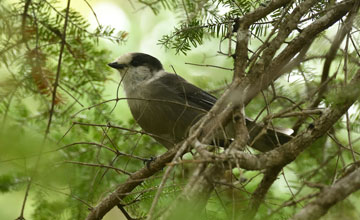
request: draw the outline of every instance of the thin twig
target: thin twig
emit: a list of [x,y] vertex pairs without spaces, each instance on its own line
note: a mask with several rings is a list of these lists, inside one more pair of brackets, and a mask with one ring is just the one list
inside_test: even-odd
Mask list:
[[59,84],[58,83],[58,87],[64,91],[66,93],[77,103],[82,107],[84,107],[84,105],[76,98],[68,91]]
[[118,168],[111,166],[100,164],[95,164],[82,162],[74,161],[65,161],[62,163],[68,163],[81,165],[86,166],[96,167],[107,168],[112,169],[119,172],[130,176],[132,175],[131,173],[126,171],[119,168]]
[[232,71],[235,69],[231,68],[228,68],[215,65],[203,64],[198,64],[185,62],[185,64],[197,66],[207,67],[211,67],[227,70]]

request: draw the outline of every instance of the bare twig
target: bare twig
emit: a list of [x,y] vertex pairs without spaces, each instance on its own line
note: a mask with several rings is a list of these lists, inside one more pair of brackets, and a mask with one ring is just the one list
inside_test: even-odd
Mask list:
[[100,219],[109,211],[120,202],[122,198],[126,196],[126,193],[131,192],[134,188],[140,184],[149,177],[153,175],[164,167],[167,163],[171,161],[176,154],[178,149],[176,146],[167,152],[160,156],[156,158],[156,160],[146,165],[145,167],[134,173],[128,178],[126,182],[119,185],[114,192],[111,193],[103,199],[93,208],[89,214],[86,219],[89,220],[96,220]]
[[233,70],[232,68],[228,68],[215,65],[203,64],[198,64],[186,62],[185,64],[197,66],[206,67],[212,67],[226,70],[233,71]]
[[68,163],[81,165],[86,166],[96,167],[107,168],[112,169],[120,173],[121,173],[131,176],[132,174],[124,170],[111,166],[100,164],[95,164],[82,162],[74,161],[65,161],[62,163]]

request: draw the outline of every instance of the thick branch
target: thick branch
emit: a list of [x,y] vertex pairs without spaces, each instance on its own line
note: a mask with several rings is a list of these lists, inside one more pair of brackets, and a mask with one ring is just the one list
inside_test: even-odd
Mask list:
[[354,5],[355,1],[345,1],[347,2],[342,2],[334,6],[334,8],[330,10],[323,16],[311,24],[307,27],[293,40],[289,44],[273,61],[270,66],[268,73],[269,74],[273,73],[272,79],[275,79],[279,77],[277,73],[273,71],[282,69],[291,59],[295,55],[304,47],[304,43],[308,42],[316,37],[320,33],[325,30],[338,21],[349,12]]
[[291,162],[312,143],[327,132],[345,113],[348,109],[360,96],[360,69],[354,77],[350,84],[339,93],[336,98],[337,102],[332,104],[329,108],[326,109],[322,115],[318,119],[313,122],[315,123],[305,131],[298,135],[291,141],[281,146],[263,154],[253,155],[243,152],[233,152],[233,155],[213,155],[213,159],[218,159],[222,161],[232,161],[242,168],[249,170],[260,170],[272,167],[283,166]]
[[[251,209],[248,214],[254,216],[260,204],[263,200],[269,188],[276,179],[278,173],[282,167],[296,159],[299,154],[318,138],[325,134],[333,125],[347,110],[357,99],[360,95],[360,90],[359,86],[360,80],[360,70],[356,75],[349,86],[349,90],[339,95],[339,102],[335,103],[329,108],[324,113],[320,118],[315,121],[314,126],[301,134],[288,143],[264,154],[257,155],[253,155],[240,151],[236,151],[231,154],[226,154],[216,155],[215,158],[221,158],[223,162],[234,160],[234,164],[246,169],[252,169],[259,170],[267,168],[268,169],[263,180],[255,192],[251,204]],[[200,180],[206,180],[213,175],[221,172],[218,170],[215,172],[202,172],[204,168],[200,169],[200,167],[204,167],[204,163],[198,166],[200,170],[194,174],[192,178],[195,182],[190,182],[187,186],[188,190],[184,190],[181,201],[187,200],[184,202],[192,204],[192,200],[198,201],[198,206],[191,205],[193,210],[201,210],[204,206],[204,198],[208,198],[202,193],[205,192],[210,193],[213,189],[210,181],[205,182]],[[349,91],[353,91],[351,95],[346,95]],[[202,198],[201,202],[196,199],[198,197]],[[194,207],[201,209],[193,209]],[[177,202],[176,204],[181,204]]]
[[[350,11],[354,4],[354,1],[347,1],[335,5],[333,9],[329,10],[326,14],[311,24],[307,27],[293,40],[289,44],[276,58],[272,60],[269,67],[260,75],[248,73],[251,78],[251,87],[247,84],[247,85],[242,84],[239,88],[252,88],[248,90],[244,102],[246,106],[260,91],[266,89],[270,84],[284,73],[282,70],[298,52],[302,50],[305,44],[312,41],[317,35],[338,21]],[[254,69],[255,73],[257,68]]]
[[259,75],[271,62],[275,54],[290,34],[297,26],[301,18],[317,1],[315,0],[306,0],[298,5],[292,12],[292,13],[286,16],[284,22],[280,24],[277,36],[270,42],[268,46],[264,51],[262,56],[262,60],[255,66],[252,74]]
[[324,189],[317,198],[317,199],[311,202],[306,206],[291,219],[293,220],[314,220],[319,218],[325,214],[330,208],[338,202],[343,200],[352,193],[360,189],[360,169],[357,169],[350,174],[339,181],[333,185]]
[[252,195],[248,210],[245,213],[244,217],[250,219],[254,218],[259,207],[262,202],[263,202],[266,195],[271,186],[276,180],[279,173],[282,169],[282,166],[275,166],[277,167],[270,168],[265,171],[264,176],[261,182],[256,189]]
[[[345,37],[349,32],[351,30],[354,18],[356,14],[355,11],[358,11],[354,8],[347,18],[340,30],[336,35],[334,40],[326,56],[325,62],[324,63],[323,70],[321,78],[321,84],[325,82],[328,79],[331,65],[332,61],[334,60],[338,50]],[[319,89],[318,98],[311,104],[311,108],[318,106],[327,87],[323,87]]]
[[156,158],[156,160],[148,164],[138,171],[134,173],[128,178],[126,182],[118,186],[116,190],[104,198],[98,205],[93,208],[89,214],[86,219],[89,220],[98,220],[100,219],[115,206],[119,204],[122,198],[123,198],[136,187],[139,185],[149,177],[153,175],[157,172],[161,170],[165,167],[166,163],[170,162],[177,152],[178,148],[174,147],[162,155]]
[[[326,56],[325,62],[324,62],[320,85],[325,85],[323,86],[319,86],[319,91],[317,96],[310,105],[309,108],[316,108],[320,103],[323,98],[324,94],[327,89],[327,84],[324,82],[329,81],[329,77],[330,67],[333,60],[334,60],[338,50],[346,34],[348,34],[351,30],[356,13],[358,11],[359,3],[356,4],[358,5],[354,7],[347,17],[339,32],[337,33],[333,42]],[[303,123],[306,118],[307,117],[303,116],[298,119],[293,128],[296,134],[298,130]]]
[[242,18],[241,18],[239,22],[243,22],[244,24],[244,26],[249,26],[272,12],[277,9],[284,6],[290,2],[292,1],[290,0],[273,0],[275,1],[271,1],[264,7],[262,6],[249,13],[248,13]]
[[176,219],[181,212],[182,219],[194,219],[194,212],[197,212],[196,216],[201,216],[203,211],[212,192],[214,188],[214,182],[218,181],[223,175],[225,169],[222,167],[217,165],[207,166],[207,164],[200,164],[195,171],[192,176],[189,182],[181,194],[165,213],[160,219]]

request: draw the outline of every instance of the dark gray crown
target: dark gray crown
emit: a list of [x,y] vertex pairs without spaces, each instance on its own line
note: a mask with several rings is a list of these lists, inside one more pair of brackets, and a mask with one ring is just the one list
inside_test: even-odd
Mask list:
[[144,66],[148,67],[151,71],[158,71],[163,69],[163,67],[160,61],[156,58],[150,55],[142,53],[133,53],[132,55],[132,59],[130,63],[130,65],[136,67],[140,66]]

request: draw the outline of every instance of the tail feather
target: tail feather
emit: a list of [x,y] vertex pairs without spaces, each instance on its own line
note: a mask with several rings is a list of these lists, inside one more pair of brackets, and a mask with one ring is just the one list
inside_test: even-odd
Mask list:
[[[293,132],[292,129],[274,128],[268,128],[264,127],[264,125],[253,122],[252,120],[247,118],[246,123],[249,132],[249,136],[248,146],[253,148],[262,152],[266,152],[271,150],[289,141],[294,137],[289,135]],[[219,146],[227,148],[232,142],[235,135],[234,124],[230,123],[226,128],[217,133],[217,134],[212,142],[213,145]]]
[[289,135],[293,132],[292,131],[291,129],[274,128],[265,128],[263,125],[257,124],[253,122],[249,122],[247,125],[249,132],[250,139],[249,140],[248,145],[253,148],[254,148],[262,152],[266,152],[271,150],[281,145],[286,143],[292,139],[293,137]]

